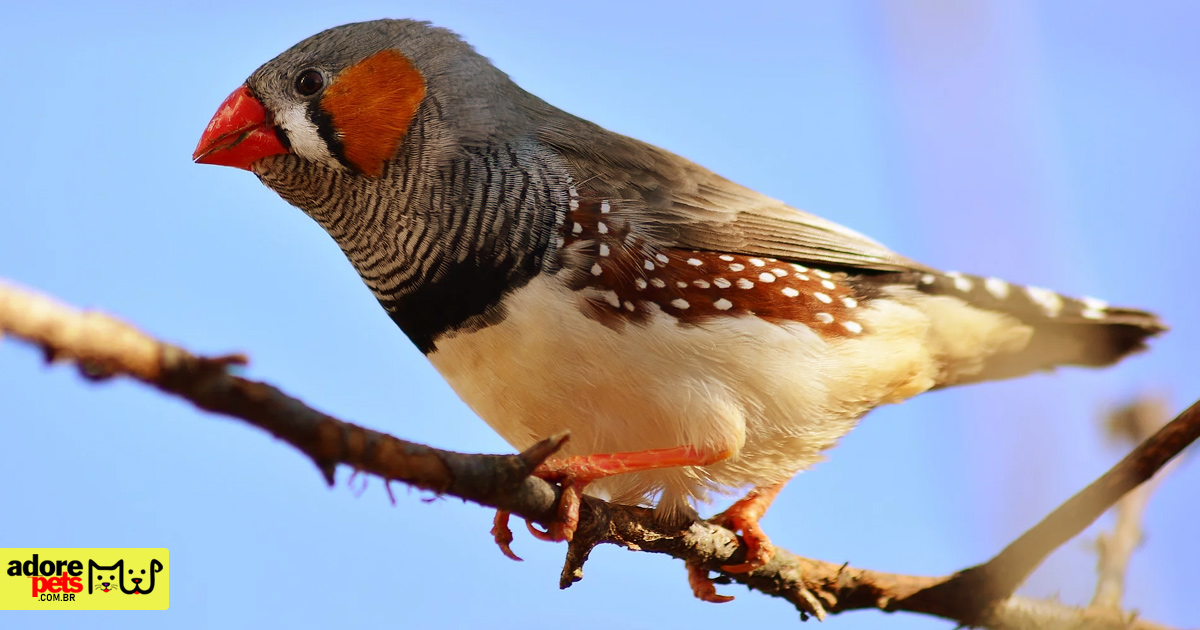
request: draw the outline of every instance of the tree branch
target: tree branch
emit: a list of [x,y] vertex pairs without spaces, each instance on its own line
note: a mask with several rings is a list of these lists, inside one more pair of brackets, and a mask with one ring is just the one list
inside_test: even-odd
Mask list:
[[[201,409],[239,419],[263,429],[309,456],[329,484],[338,463],[354,469],[504,510],[545,525],[552,518],[561,489],[528,474],[567,439],[565,435],[552,436],[519,455],[466,455],[409,442],[317,412],[272,386],[229,374],[228,366],[246,362],[242,356],[202,357],[151,337],[129,325],[99,313],[79,311],[0,281],[0,330],[42,348],[48,361],[69,360],[76,362],[84,376],[95,381],[123,374],[185,399]],[[1200,406],[1198,402],[1138,447],[1122,461],[986,563],[942,578],[886,573],[798,557],[780,548],[769,564],[749,574],[728,575],[722,578],[791,602],[801,613],[819,616],[863,608],[920,613],[991,628],[1164,628],[1107,607],[1081,608],[1011,596],[1018,585],[1054,549],[1078,533],[1127,492],[1143,482],[1200,435]],[[565,587],[582,578],[582,566],[596,544],[615,544],[634,550],[662,553],[711,569],[743,561],[744,552],[733,532],[701,520],[676,525],[660,523],[650,509],[616,504],[584,496],[578,532],[570,545],[560,584]]]

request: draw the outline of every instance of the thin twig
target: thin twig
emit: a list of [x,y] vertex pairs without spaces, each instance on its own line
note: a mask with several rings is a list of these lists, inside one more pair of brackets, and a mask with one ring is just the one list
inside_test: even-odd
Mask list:
[[[1102,534],[1097,540],[1098,561],[1097,566],[1098,577],[1096,590],[1091,603],[1093,607],[1120,609],[1130,559],[1143,539],[1141,524],[1143,512],[1158,484],[1180,460],[1175,460],[1166,466],[1158,476],[1128,493],[1116,504],[1116,522],[1111,534]],[[1165,398],[1146,396],[1137,399],[1110,412],[1104,420],[1106,430],[1111,440],[1123,446],[1138,444],[1160,429],[1170,415]]]

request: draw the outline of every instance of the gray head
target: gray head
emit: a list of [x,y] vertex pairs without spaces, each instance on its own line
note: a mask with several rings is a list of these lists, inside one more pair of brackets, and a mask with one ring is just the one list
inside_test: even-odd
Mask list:
[[526,128],[530,109],[544,111],[549,107],[521,89],[452,31],[414,20],[380,20],[338,26],[307,38],[257,69],[245,83],[251,94],[260,102],[282,143],[298,158],[374,177],[380,176],[387,161],[394,157],[415,119],[425,119],[428,148],[452,149],[457,146],[483,144]]
[[380,301],[421,349],[429,351],[437,334],[497,319],[499,296],[555,262],[547,253],[550,235],[567,202],[567,170],[561,159],[536,141],[538,130],[572,118],[522,90],[453,32],[412,20],[384,20],[339,26],[309,37],[260,67],[219,107],[196,152],[196,161],[240,167],[255,172],[265,184],[315,219],[338,243]]

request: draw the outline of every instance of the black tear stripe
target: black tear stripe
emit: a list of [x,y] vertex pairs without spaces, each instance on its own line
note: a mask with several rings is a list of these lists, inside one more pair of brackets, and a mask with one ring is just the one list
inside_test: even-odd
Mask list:
[[308,103],[307,112],[310,119],[317,128],[318,136],[324,141],[329,152],[341,165],[356,173],[361,171],[346,158],[344,145],[336,131],[331,116],[320,107],[320,100],[313,100]]

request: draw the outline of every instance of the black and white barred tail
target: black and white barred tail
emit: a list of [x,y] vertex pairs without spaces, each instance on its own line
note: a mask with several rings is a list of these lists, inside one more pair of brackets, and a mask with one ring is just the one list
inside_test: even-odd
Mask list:
[[992,277],[982,277],[956,272],[914,272],[872,277],[877,285],[908,285],[925,294],[960,298],[971,306],[1008,315],[1031,327],[1034,334],[1021,352],[995,355],[987,361],[982,372],[971,381],[1008,378],[1065,365],[1100,367],[1110,365],[1130,354],[1145,349],[1147,339],[1168,330],[1156,315],[1142,310],[1111,306],[1101,300],[1089,297],[1072,298],[1041,287],[1017,285]]

